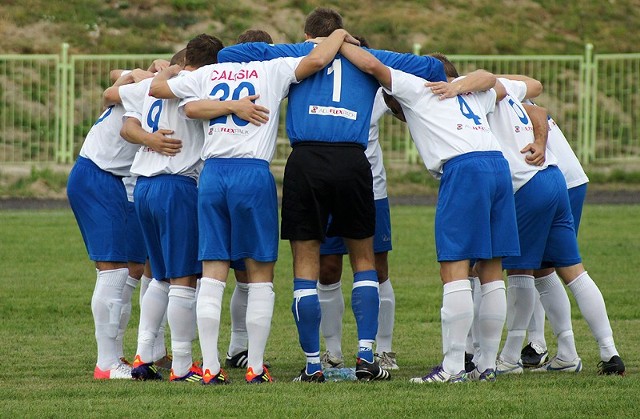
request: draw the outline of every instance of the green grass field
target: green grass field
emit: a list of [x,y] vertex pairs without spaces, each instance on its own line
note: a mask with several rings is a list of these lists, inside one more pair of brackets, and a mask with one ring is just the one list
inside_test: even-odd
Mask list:
[[[573,299],[573,322],[577,347],[585,368],[580,374],[530,374],[500,377],[496,383],[468,383],[456,385],[415,385],[408,382],[409,377],[421,375],[441,360],[440,321],[441,287],[433,244],[433,207],[392,207],[393,239],[394,250],[390,253],[390,268],[397,304],[394,344],[400,369],[390,382],[306,384],[290,382],[305,362],[290,309],[292,295],[291,260],[288,243],[281,242],[280,260],[276,266],[276,305],[271,335],[266,354],[276,381],[271,385],[249,386],[244,383],[243,371],[231,370],[232,386],[216,387],[160,382],[97,382],[92,379],[96,353],[90,302],[96,276],[71,211],[0,212],[0,417],[118,417],[187,416],[210,417],[503,417],[527,418],[544,417],[638,417],[640,394],[640,337],[640,316],[638,266],[640,243],[640,206],[586,206],[579,238],[585,265],[605,296],[617,346],[627,366],[627,377],[597,376],[598,349]],[[354,316],[346,309],[343,345],[345,356],[356,352]],[[229,301],[234,283],[230,279],[226,290],[219,349],[225,353],[229,336]],[[138,308],[136,292],[132,319],[125,340],[127,356],[134,357]],[[547,335],[551,355],[555,350],[555,341],[548,326]],[[350,287],[344,285],[345,301],[350,302]],[[348,285],[352,274],[347,268],[343,280]],[[199,358],[199,343],[194,341],[195,358]]]

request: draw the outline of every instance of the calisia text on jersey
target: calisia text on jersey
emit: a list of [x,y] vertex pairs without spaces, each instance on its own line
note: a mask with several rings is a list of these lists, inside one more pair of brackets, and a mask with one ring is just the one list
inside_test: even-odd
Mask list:
[[224,70],[220,71],[216,70],[213,70],[211,76],[211,80],[232,80],[230,81],[238,80],[255,79],[259,78],[258,72],[254,69],[241,69],[236,72],[231,70]]

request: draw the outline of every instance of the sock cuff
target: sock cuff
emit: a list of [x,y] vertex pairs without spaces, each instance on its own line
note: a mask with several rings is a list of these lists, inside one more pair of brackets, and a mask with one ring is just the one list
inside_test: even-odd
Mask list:
[[522,288],[534,288],[535,286],[534,277],[531,275],[511,275],[507,276],[509,287]]
[[481,285],[481,292],[483,296],[493,291],[501,289],[504,290],[506,289],[504,282],[505,281],[499,280],[498,281],[494,281],[486,283]]
[[169,285],[169,297],[180,297],[190,299],[195,299],[195,293],[196,289],[189,286],[173,285]]
[[251,283],[247,284],[249,290],[254,289],[252,290],[265,289],[273,290],[273,283],[269,282],[261,282],[259,283]]
[[557,274],[554,272],[550,274],[539,278],[535,278],[535,285],[537,289],[541,291],[551,289],[558,285],[561,285],[560,280]]
[[471,287],[470,283],[468,279],[464,279],[460,280],[455,280],[451,282],[443,284],[443,294],[445,295],[451,293],[462,291],[471,291]]
[[339,281],[333,284],[321,284],[319,281],[317,284],[317,289],[320,291],[332,291],[337,289],[341,289],[342,283],[343,282]]
[[313,289],[315,290],[317,286],[317,282],[318,281],[299,278],[294,278],[294,292],[295,290],[308,289]]
[[140,281],[130,276],[129,275],[126,281],[126,285],[133,287],[135,289],[137,286],[139,282]]
[[123,288],[126,282],[128,275],[128,268],[122,268],[118,269],[98,271],[98,281],[101,285],[111,287],[119,288]]
[[170,285],[167,281],[153,280],[149,283],[149,289],[154,288],[159,290],[165,293],[166,294],[168,294]]
[[366,281],[373,281],[378,282],[377,274],[377,270],[364,270],[366,271],[362,271],[356,272],[354,274],[354,284],[355,282]]
[[[584,289],[587,285],[588,284],[588,280],[591,279],[588,274],[587,271],[585,271],[579,275],[569,283],[567,285],[572,291],[574,294],[578,293]],[[591,282],[593,282],[592,279]]]
[[203,287],[211,287],[220,288],[224,290],[226,286],[226,283],[222,281],[213,278],[207,277],[202,277],[201,279],[200,286]]
[[236,280],[236,289],[237,287],[240,291],[247,292],[249,288],[249,284],[248,283],[238,282]]

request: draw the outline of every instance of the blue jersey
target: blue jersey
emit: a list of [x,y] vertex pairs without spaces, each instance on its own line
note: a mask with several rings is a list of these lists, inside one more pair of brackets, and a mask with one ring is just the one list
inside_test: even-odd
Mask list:
[[[292,145],[300,141],[345,142],[361,144],[364,149],[367,145],[373,100],[379,85],[374,78],[362,72],[342,56],[338,54],[326,68],[305,79],[302,83],[291,85],[286,119],[287,133]],[[316,45],[309,42],[294,44],[285,44],[247,43],[225,48],[218,53],[218,62],[237,62],[260,61],[283,57],[297,57],[306,56]],[[379,50],[368,50],[384,64],[433,81],[446,81],[442,63],[431,57],[422,57],[411,54],[402,54]]]

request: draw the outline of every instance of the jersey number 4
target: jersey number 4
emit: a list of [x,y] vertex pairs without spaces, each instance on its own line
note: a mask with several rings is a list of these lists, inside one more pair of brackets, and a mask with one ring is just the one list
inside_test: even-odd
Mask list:
[[[230,95],[231,94],[231,100],[239,100],[242,93],[247,92],[242,97],[254,95],[257,93],[253,84],[248,82],[242,82],[233,90],[232,94],[230,91],[230,86],[226,83],[220,83],[213,87],[212,91],[208,95],[221,101],[228,100]],[[242,119],[234,114],[229,115],[224,115],[210,120],[209,126],[216,124],[227,124],[227,119],[230,115],[235,125],[241,127],[246,126],[249,122]]]
[[472,110],[468,104],[464,99],[464,98],[458,94],[457,99],[459,103],[460,110],[463,116],[474,121],[475,125],[480,125],[481,123],[481,119],[478,115],[474,114]]

